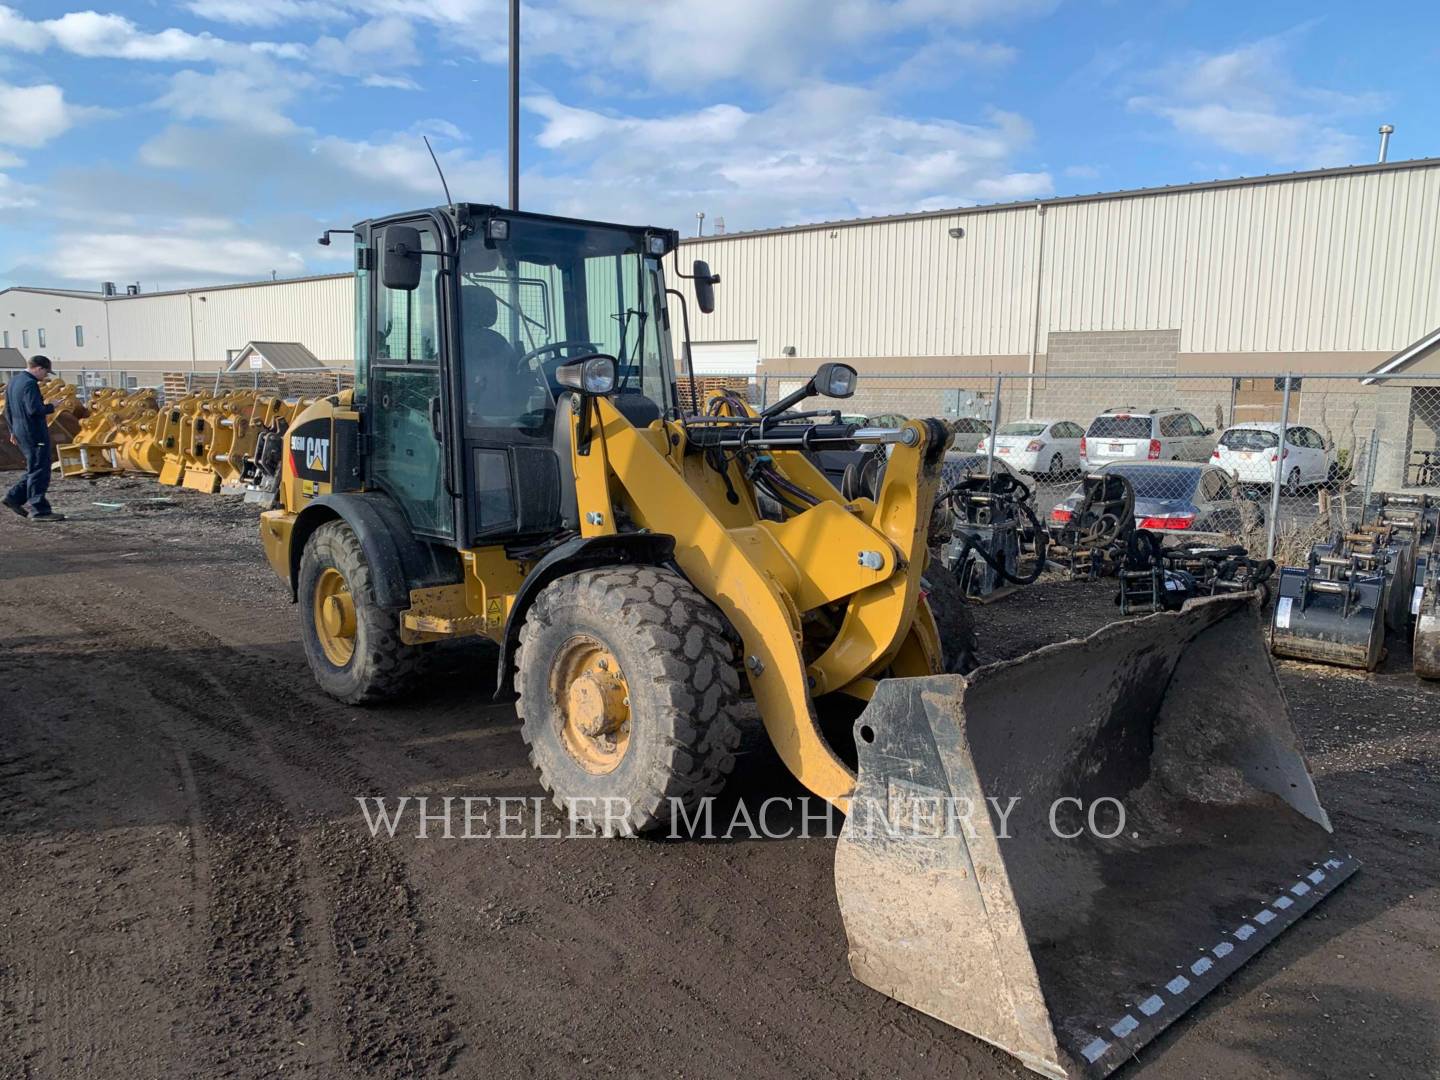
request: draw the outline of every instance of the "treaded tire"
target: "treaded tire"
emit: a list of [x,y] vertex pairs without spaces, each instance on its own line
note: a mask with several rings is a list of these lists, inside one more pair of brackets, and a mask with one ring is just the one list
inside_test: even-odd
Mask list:
[[940,558],[940,551],[931,548],[930,562],[923,579],[927,599],[940,636],[944,672],[954,674],[967,674],[978,666],[978,641],[970,606],[954,574],[946,569]]
[[[301,560],[298,585],[305,652],[317,682],[326,693],[348,704],[362,704],[396,696],[409,685],[423,656],[423,647],[405,644],[400,637],[399,613],[380,608],[376,603],[371,574],[360,543],[351,528],[342,521],[330,521],[316,529],[307,542]],[[313,596],[319,576],[325,569],[336,569],[344,578],[355,606],[356,635],[354,652],[345,666],[337,666],[326,656],[315,627]]]
[[[671,824],[677,804],[691,813],[703,798],[719,793],[733,767],[741,733],[738,721],[740,683],[722,614],[681,575],[660,567],[627,565],[580,571],[553,582],[538,595],[520,631],[516,681],[522,737],[530,749],[530,760],[556,805],[607,836],[639,833]],[[616,657],[626,682],[630,703],[629,745],[612,772],[594,773],[581,766],[566,746],[561,731],[562,713],[551,687],[551,671],[565,646],[578,636],[598,642]]]

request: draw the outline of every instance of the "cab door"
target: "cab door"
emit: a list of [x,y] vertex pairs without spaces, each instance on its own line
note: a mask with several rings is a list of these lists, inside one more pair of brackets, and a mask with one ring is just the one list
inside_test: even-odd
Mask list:
[[[379,273],[368,274],[371,306],[367,419],[371,448],[369,463],[371,484],[389,494],[402,508],[413,530],[420,535],[451,540],[455,531],[453,497],[446,491],[443,441],[444,417],[442,361],[444,277],[440,261],[441,239],[431,218],[391,223],[413,226],[420,234],[421,266],[419,284],[414,290],[386,289]],[[385,226],[374,228],[371,240],[373,265],[383,265]]]

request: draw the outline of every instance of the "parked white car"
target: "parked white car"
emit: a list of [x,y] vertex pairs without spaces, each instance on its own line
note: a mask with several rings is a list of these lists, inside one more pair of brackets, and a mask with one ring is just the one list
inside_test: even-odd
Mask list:
[[994,437],[981,439],[975,448],[978,453],[989,453],[991,440],[995,445],[994,454],[1014,469],[1036,475],[1057,476],[1081,469],[1080,444],[1085,432],[1079,425],[1069,420],[1047,419],[1028,419],[1002,424]]
[[1081,460],[1084,468],[1091,468],[1113,461],[1205,461],[1210,460],[1215,443],[1214,432],[1191,413],[1177,408],[1162,408],[1147,410],[1121,408],[1106,411],[1092,420],[1080,445]]
[[[1257,422],[1233,425],[1222,433],[1212,454],[1211,462],[1238,478],[1242,484],[1271,486],[1275,480],[1281,425],[1277,422]],[[1334,447],[1312,428],[1293,424],[1287,429],[1283,464],[1280,470],[1284,492],[1296,496],[1304,487],[1332,482],[1337,479],[1339,470]]]

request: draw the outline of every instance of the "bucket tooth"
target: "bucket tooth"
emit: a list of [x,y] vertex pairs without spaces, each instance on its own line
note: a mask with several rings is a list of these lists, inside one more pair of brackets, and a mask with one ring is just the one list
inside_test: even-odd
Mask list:
[[1017,660],[985,667],[970,675],[883,680],[855,727],[859,766],[856,792],[836,851],[835,875],[852,970],[863,983],[1008,1051],[1037,1073],[1058,1078],[1104,1076],[1116,1068],[1356,870],[1359,864],[1336,847],[1268,655],[1254,593],[1190,601],[1183,610],[1110,625],[1086,639],[1048,646]]

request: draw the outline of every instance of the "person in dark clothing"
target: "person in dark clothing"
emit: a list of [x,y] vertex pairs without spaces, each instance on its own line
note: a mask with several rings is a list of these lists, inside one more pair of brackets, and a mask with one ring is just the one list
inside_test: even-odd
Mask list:
[[45,356],[33,355],[26,370],[15,375],[6,388],[5,417],[10,430],[10,441],[21,449],[26,461],[26,470],[22,479],[9,490],[2,500],[5,506],[21,516],[37,522],[63,521],[65,516],[53,511],[45,496],[51,473],[51,445],[47,418],[55,406],[44,402],[40,384],[51,376],[51,361]]

